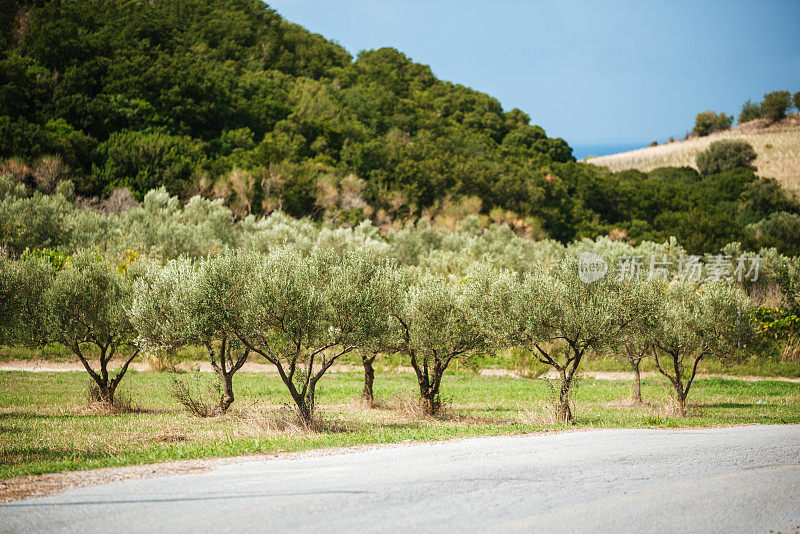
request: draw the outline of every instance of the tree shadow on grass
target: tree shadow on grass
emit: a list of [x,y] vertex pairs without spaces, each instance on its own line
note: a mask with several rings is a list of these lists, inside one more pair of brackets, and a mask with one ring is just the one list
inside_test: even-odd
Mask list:
[[69,448],[45,447],[24,446],[22,447],[12,447],[4,449],[0,455],[0,463],[9,464],[15,464],[39,462],[78,462],[82,463],[88,461],[100,460],[113,457],[114,455],[107,453]]
[[718,403],[704,403],[702,407],[711,408],[724,408],[739,409],[752,408],[767,407],[776,406],[772,403],[747,403],[725,402]]

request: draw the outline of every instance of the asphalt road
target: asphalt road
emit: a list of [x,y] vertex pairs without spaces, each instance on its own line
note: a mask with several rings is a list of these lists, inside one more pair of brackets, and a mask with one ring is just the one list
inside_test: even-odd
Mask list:
[[381,447],[326,454],[312,453],[289,458],[269,458],[225,465],[208,472],[151,479],[127,480],[107,485],[77,489],[62,494],[0,505],[0,532],[329,532],[596,532],[800,532],[800,426],[753,426],[732,428],[675,430],[595,430],[543,435],[486,438]]

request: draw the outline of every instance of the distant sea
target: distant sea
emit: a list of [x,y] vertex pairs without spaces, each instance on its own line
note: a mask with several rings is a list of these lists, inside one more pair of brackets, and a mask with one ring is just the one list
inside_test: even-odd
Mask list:
[[587,157],[594,156],[600,156],[619,153],[646,147],[650,143],[614,143],[612,144],[578,144],[572,145],[574,157],[579,161]]

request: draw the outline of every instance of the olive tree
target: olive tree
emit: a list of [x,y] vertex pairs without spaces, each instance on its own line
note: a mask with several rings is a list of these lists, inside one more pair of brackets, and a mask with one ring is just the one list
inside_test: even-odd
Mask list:
[[556,404],[556,416],[561,421],[569,423],[575,421],[570,405],[571,389],[581,362],[589,351],[596,350],[616,341],[622,330],[630,321],[630,307],[625,304],[631,297],[622,284],[618,283],[609,275],[589,283],[582,282],[578,272],[579,262],[573,254],[564,259],[552,271],[536,268],[520,277],[507,271],[490,274],[490,267],[484,266],[483,278],[493,277],[493,282],[485,282],[481,313],[483,328],[497,343],[522,347],[541,362],[552,367],[558,374],[558,386]]
[[466,358],[481,351],[485,345],[485,337],[479,326],[476,313],[477,302],[474,282],[468,278],[460,283],[455,283],[447,277],[427,273],[408,283],[405,291],[397,295],[391,310],[391,315],[394,320],[395,350],[407,356],[415,373],[424,410],[430,415],[436,414],[441,406],[440,393],[444,373],[455,358]]
[[342,356],[360,347],[367,346],[370,340],[382,330],[387,320],[388,291],[392,270],[390,265],[376,261],[368,251],[360,249],[342,254],[319,250],[306,257],[290,247],[274,248],[256,265],[242,298],[230,303],[237,306],[235,313],[236,323],[231,329],[246,348],[260,355],[275,366],[281,379],[289,391],[300,416],[309,423],[313,418],[316,386],[327,370]]
[[364,380],[361,397],[362,401],[369,406],[374,405],[374,384],[375,372],[374,363],[380,355],[394,354],[401,350],[398,334],[399,334],[398,325],[392,313],[393,306],[397,306],[402,301],[402,297],[408,286],[408,279],[416,269],[398,268],[395,262],[391,261],[385,264],[390,267],[382,281],[382,297],[380,319],[373,327],[370,336],[363,339],[361,344],[356,351],[360,356],[364,373]]
[[[57,272],[44,295],[49,336],[49,341],[58,342],[69,348],[78,358],[98,388],[100,400],[113,406],[115,391],[139,350],[133,343],[135,331],[125,311],[131,304],[133,282],[139,270],[136,263],[126,267],[112,265],[95,252],[83,251],[74,255],[64,268]],[[121,365],[112,377],[108,365],[117,353],[124,353]],[[90,362],[95,352],[99,362],[99,367],[96,371]]]
[[651,356],[652,348],[652,334],[658,323],[659,313],[663,306],[664,292],[664,282],[658,279],[642,281],[632,281],[622,284],[620,289],[627,294],[627,298],[622,299],[621,305],[626,308],[623,312],[627,319],[627,323],[616,338],[606,345],[613,357],[623,361],[629,365],[634,376],[634,399],[637,404],[642,404],[640,365],[642,361]]
[[724,361],[733,359],[740,355],[754,341],[754,330],[751,319],[749,299],[737,288],[724,281],[714,281],[700,284],[690,281],[675,280],[666,286],[663,304],[652,334],[652,356],[658,371],[668,379],[674,390],[681,413],[685,413],[686,400],[696,375],[699,363],[705,358],[714,357]]
[[55,271],[51,264],[43,259],[33,255],[25,256],[18,260],[12,260],[4,254],[0,252],[0,343],[12,345],[40,345],[47,342],[47,325],[46,308],[44,296],[52,281]]
[[134,300],[129,315],[139,334],[138,341],[145,350],[170,351],[189,344],[197,344],[205,347],[212,368],[219,377],[221,388],[219,412],[225,412],[234,401],[233,377],[246,361],[251,351],[236,338],[233,329],[239,317],[237,313],[238,304],[254,271],[257,259],[253,254],[228,251],[219,255],[209,257],[196,265],[186,258],[170,261],[163,267],[153,265],[145,276],[136,283]]

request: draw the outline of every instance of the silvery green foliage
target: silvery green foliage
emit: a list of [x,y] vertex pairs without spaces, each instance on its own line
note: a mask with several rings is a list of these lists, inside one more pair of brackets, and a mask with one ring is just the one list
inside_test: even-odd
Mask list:
[[177,197],[172,197],[162,188],[148,192],[142,205],[128,210],[119,217],[118,246],[121,250],[131,249],[144,253],[150,257],[165,260],[185,255],[199,257],[224,250],[228,246],[234,245],[233,218],[231,211],[225,206],[223,200],[208,200],[198,196],[192,197],[186,205],[182,207]]
[[[649,348],[652,343],[653,333],[658,326],[660,315],[666,305],[666,283],[660,279],[651,279],[638,281],[629,281],[618,283],[619,290],[624,296],[620,301],[620,315],[625,316],[626,323],[617,336],[606,344],[610,352],[615,353],[628,352],[626,348],[635,348],[635,352],[643,357],[649,356]],[[627,354],[621,357],[628,358]]]
[[751,315],[751,303],[741,290],[732,284],[720,280],[701,284],[677,280],[666,284],[663,304],[652,334],[653,358],[660,372],[669,379],[675,389],[676,399],[683,410],[700,361],[704,358],[733,359],[742,354],[754,341],[754,331]]
[[76,250],[94,248],[107,252],[115,253],[116,251],[113,245],[118,234],[119,222],[119,217],[115,215],[106,215],[91,210],[79,209],[68,210],[65,223],[69,229],[70,241],[67,250]]
[[13,179],[12,175],[8,174],[0,174],[0,202],[10,199],[22,197],[26,196],[26,189],[24,184],[16,183]]
[[480,329],[476,314],[476,300],[480,296],[470,278],[458,281],[446,276],[406,270],[398,278],[399,284],[408,287],[395,301],[390,312],[394,322],[395,350],[406,354],[417,377],[421,399],[427,412],[435,415],[440,405],[439,397],[444,374],[451,362],[458,358],[468,358],[485,348],[484,335]]
[[[787,276],[789,280],[796,284],[800,283],[800,257],[788,257],[781,254],[774,248],[761,248],[758,253],[761,259],[757,281],[744,280],[743,286],[747,291],[757,302],[764,303],[769,306],[777,306],[782,304],[774,301],[779,295],[778,286],[781,275]],[[742,249],[741,243],[730,243],[723,248],[722,254],[731,257],[731,262],[736,265],[740,257],[750,257],[754,255]]]
[[612,241],[606,237],[602,236],[593,240],[586,238],[575,242],[567,246],[567,253],[571,255],[576,256],[583,252],[592,252],[603,258],[609,264],[609,276],[616,277],[618,273],[619,261],[624,258],[637,258],[642,265],[641,278],[648,278],[650,260],[669,262],[668,269],[671,277],[676,275],[680,257],[686,255],[685,249],[679,245],[676,239],[672,237],[662,243],[657,243],[646,241],[636,246],[620,241]]
[[370,344],[387,329],[386,311],[390,297],[391,265],[375,261],[368,250],[358,250],[342,254],[318,249],[306,257],[293,247],[276,247],[258,262],[241,298],[231,299],[230,306],[237,306],[232,314],[237,320],[234,331],[238,339],[249,349],[259,354],[275,365],[281,378],[287,387],[303,418],[310,419],[313,413],[316,384],[339,357],[355,349]]
[[61,194],[46,195],[37,191],[30,193],[22,183],[13,188],[9,188],[9,179],[5,176],[2,180],[5,186],[0,185],[4,198],[0,199],[0,244],[15,254],[20,254],[27,249],[60,247],[69,245],[72,240],[72,228],[70,224],[70,216],[75,209],[73,204]]
[[620,284],[622,290],[628,292],[628,298],[624,299],[622,305],[626,308],[623,313],[629,318],[628,324],[620,331],[618,336],[605,345],[606,352],[629,365],[634,375],[634,401],[642,403],[640,368],[641,362],[646,358],[651,357],[653,348],[653,334],[658,325],[660,314],[665,305],[664,281],[657,279],[637,281],[630,281]]
[[0,343],[8,343],[12,341],[12,337],[11,332],[13,328],[12,324],[17,322],[19,305],[18,302],[18,292],[15,273],[15,265],[12,261],[8,259],[7,254],[4,250],[0,249]]
[[282,212],[277,211],[265,217],[258,219],[252,215],[247,217],[237,225],[237,230],[240,236],[240,242],[243,247],[265,252],[276,246],[292,245],[299,250],[309,253],[315,247],[319,231],[317,225],[308,219],[294,219]]
[[476,260],[487,254],[494,259],[496,266],[518,272],[523,272],[536,266],[553,267],[564,258],[565,250],[564,245],[552,239],[537,241],[528,240],[517,236],[509,226],[505,224],[489,226],[479,237],[476,248]]
[[280,212],[276,212],[260,220],[250,216],[236,226],[243,247],[266,252],[272,248],[286,245],[291,246],[304,254],[309,254],[316,250],[332,250],[341,254],[359,249],[368,250],[375,257],[387,257],[389,247],[375,226],[367,220],[352,228],[334,228],[328,223],[316,224],[306,219],[296,220]]
[[63,270],[58,272],[47,294],[49,316],[52,321],[52,333],[54,338],[68,346],[73,346],[87,341],[104,346],[119,345],[129,340],[133,331],[124,309],[128,305],[131,294],[131,280],[119,272],[94,251],[78,252]]
[[[71,349],[97,384],[103,399],[112,404],[115,390],[139,350],[132,346],[135,331],[125,310],[131,305],[134,279],[141,274],[137,266],[129,266],[126,270],[110,264],[95,252],[83,251],[74,255],[69,263],[57,273],[44,295],[50,340],[61,343]],[[121,368],[113,378],[109,377],[108,364],[118,351],[127,347],[128,349]],[[94,356],[87,349],[96,351],[100,366],[98,371],[93,370],[89,362]]]
[[389,246],[380,235],[379,230],[370,221],[366,220],[352,228],[332,228],[325,226],[319,232],[315,249],[324,250],[331,250],[341,254],[351,251],[359,250],[368,254],[375,258],[389,258]]
[[551,271],[539,267],[521,276],[509,271],[493,272],[490,264],[485,263],[475,269],[475,278],[482,280],[484,298],[481,302],[480,317],[482,330],[498,344],[523,347],[540,361],[554,368],[559,375],[559,418],[571,422],[572,414],[569,405],[570,388],[581,361],[588,351],[595,351],[613,343],[631,320],[629,302],[635,299],[635,295],[609,275],[592,283],[583,283],[578,276],[578,260],[571,253]]
[[464,276],[475,261],[479,261],[484,255],[489,254],[498,266],[521,272],[536,266],[545,266],[550,267],[558,263],[563,257],[565,248],[561,244],[553,240],[533,241],[519,237],[505,224],[491,226],[480,233],[461,229],[455,231],[432,226],[429,221],[422,219],[415,225],[409,225],[400,231],[389,234],[386,238],[390,246],[390,254],[402,264],[418,266],[434,273]]
[[[568,254],[591,251],[606,259],[614,276],[619,258],[639,255],[645,276],[650,258],[669,261],[670,275],[675,275],[679,259],[686,251],[672,238],[662,243],[644,242],[635,246],[601,237],[594,240],[585,239],[565,246],[552,240],[532,241],[518,236],[505,224],[480,228],[474,217],[466,218],[453,230],[435,226],[425,218],[398,231],[390,231],[384,236],[367,220],[352,228],[335,228],[329,223],[318,223],[307,219],[297,220],[279,212],[259,219],[250,215],[237,223],[222,201],[193,197],[184,206],[162,188],[148,192],[143,203],[116,216],[79,208],[64,181],[52,196],[29,191],[6,176],[0,176],[0,244],[17,256],[27,248],[53,248],[68,254],[83,248],[93,247],[116,259],[127,257],[131,251],[163,262],[184,255],[199,258],[233,247],[250,248],[265,252],[277,246],[290,245],[307,255],[318,249],[332,249],[341,252],[366,248],[376,257],[396,259],[400,264],[418,266],[435,273],[464,276],[474,263],[489,253],[496,266],[523,273],[538,266],[553,268]],[[773,249],[763,249],[758,284],[744,283],[748,291],[759,297],[769,293],[782,266],[791,264],[796,272],[798,259],[782,256]],[[733,264],[744,254],[739,244],[733,243],[723,249]]]
[[197,296],[198,292],[198,275],[196,266],[190,258],[183,257],[175,260],[168,261],[163,267],[155,263],[150,263],[145,273],[134,285],[132,304],[128,310],[128,315],[138,334],[136,343],[145,352],[151,354],[162,352],[169,352],[188,344],[197,342],[198,322]]
[[48,321],[46,304],[44,296],[51,283],[55,272],[52,266],[43,259],[31,255],[15,261],[10,259],[5,252],[0,252],[0,343],[28,345],[38,345],[46,342]]
[[145,276],[136,283],[134,299],[129,314],[139,333],[138,344],[149,351],[169,351],[188,344],[198,344],[206,348],[212,368],[219,376],[222,386],[219,407],[224,413],[234,400],[233,375],[244,365],[250,352],[237,338],[236,331],[242,320],[242,300],[262,258],[254,252],[228,250],[223,253],[206,258],[197,263],[185,258],[168,262],[163,268],[153,265]]

